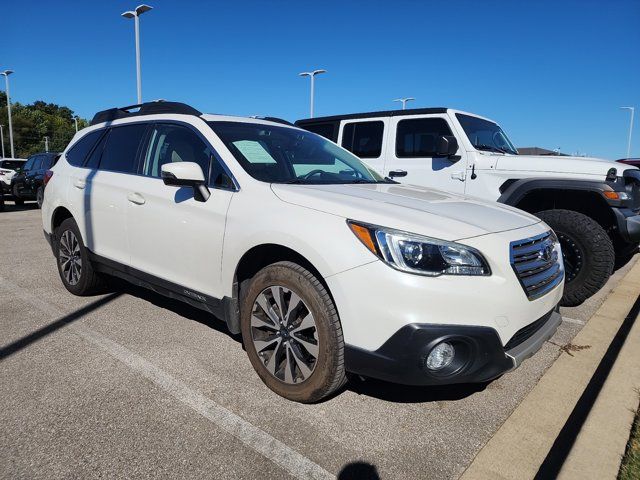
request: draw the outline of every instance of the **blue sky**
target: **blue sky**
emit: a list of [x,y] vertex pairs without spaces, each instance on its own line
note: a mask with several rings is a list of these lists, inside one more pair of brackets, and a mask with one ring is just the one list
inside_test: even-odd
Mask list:
[[[273,115],[293,120],[308,116],[309,80],[297,76],[302,71],[320,67],[329,71],[316,82],[316,116],[395,108],[394,97],[415,96],[412,106],[450,106],[490,117],[502,125],[517,146],[561,147],[562,152],[616,158],[626,155],[629,114],[617,107],[630,104],[639,108],[631,154],[640,157],[640,0],[522,1],[493,0],[423,1],[277,1],[273,0],[221,2],[148,0],[155,9],[141,16],[143,98],[185,101],[205,112],[247,115]],[[136,6],[135,0],[81,1],[3,0],[0,69],[10,68],[16,72],[11,78],[12,100],[27,103],[40,99],[68,106],[88,119],[99,109],[136,103],[133,23],[119,14]]]

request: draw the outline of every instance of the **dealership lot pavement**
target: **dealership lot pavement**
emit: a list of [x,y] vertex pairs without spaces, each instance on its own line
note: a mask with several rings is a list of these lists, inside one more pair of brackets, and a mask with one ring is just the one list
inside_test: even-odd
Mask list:
[[304,478],[360,478],[348,472],[371,472],[374,467],[382,478],[457,478],[557,357],[561,347],[573,338],[629,266],[616,273],[604,290],[579,308],[562,310],[565,320],[554,337],[532,358],[515,371],[487,385],[432,389],[414,388],[357,379],[335,397],[316,405],[299,405],[280,398],[265,387],[254,372],[238,339],[227,334],[224,325],[202,312],[147,291],[121,284],[114,294],[80,299],[67,293],[59,280],[51,252],[43,237],[39,211],[28,205],[19,210],[11,204],[0,215],[0,384],[0,478],[64,478],[111,477]]

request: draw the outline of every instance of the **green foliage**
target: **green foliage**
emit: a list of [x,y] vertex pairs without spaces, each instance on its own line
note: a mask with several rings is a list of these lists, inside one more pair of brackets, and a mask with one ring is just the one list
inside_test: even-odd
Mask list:
[[636,416],[627,447],[622,463],[618,477],[619,480],[635,480],[640,479],[640,410]]
[[[26,105],[12,102],[12,115],[15,155],[19,158],[25,158],[31,154],[45,151],[44,136],[49,137],[49,151],[63,151],[75,133],[74,112],[67,107],[41,101],[36,101],[32,104]],[[8,124],[8,112],[5,92],[0,91],[0,122],[3,126],[5,155],[10,157],[9,129]],[[88,121],[84,119],[78,119],[78,129],[88,126]]]

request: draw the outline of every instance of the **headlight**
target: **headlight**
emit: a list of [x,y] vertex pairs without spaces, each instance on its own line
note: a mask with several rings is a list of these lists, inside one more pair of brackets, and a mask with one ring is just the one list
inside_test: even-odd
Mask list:
[[456,243],[413,234],[383,227],[354,222],[349,220],[347,223],[354,234],[369,250],[390,266],[399,270],[416,274],[431,276],[437,276],[445,274],[454,275],[490,275],[488,264],[480,252],[473,248]]

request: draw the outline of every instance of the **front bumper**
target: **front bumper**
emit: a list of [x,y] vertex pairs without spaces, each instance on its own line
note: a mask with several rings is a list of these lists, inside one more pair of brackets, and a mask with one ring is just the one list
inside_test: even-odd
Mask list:
[[616,221],[621,237],[626,241],[634,243],[640,242],[640,214],[635,213],[634,210],[622,208],[612,208],[616,217]]
[[[447,384],[487,382],[515,368],[540,349],[544,342],[554,334],[562,318],[555,308],[537,320],[518,331],[507,344],[503,345],[497,332],[493,328],[482,326],[412,324],[404,326],[377,350],[369,351],[350,345],[345,346],[345,361],[347,371],[368,377],[409,385],[443,385]],[[456,351],[452,364],[441,372],[431,372],[425,367],[426,358],[433,347],[443,341],[447,341],[453,344]]]

